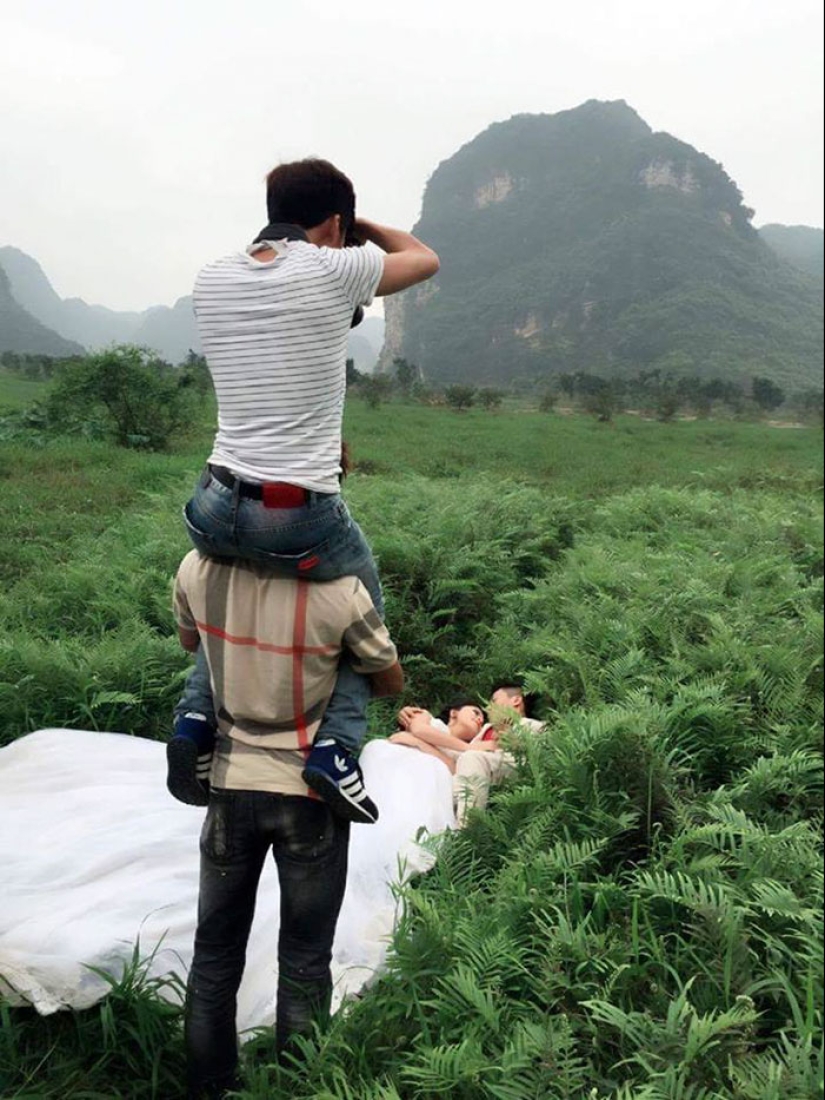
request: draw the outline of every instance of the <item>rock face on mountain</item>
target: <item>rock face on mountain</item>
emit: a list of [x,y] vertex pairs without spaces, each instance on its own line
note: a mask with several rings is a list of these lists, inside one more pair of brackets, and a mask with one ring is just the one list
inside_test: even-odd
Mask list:
[[823,229],[800,225],[767,224],[758,229],[760,236],[776,254],[803,271],[823,281],[823,261],[825,254],[823,246],[824,234]]
[[815,280],[782,261],[759,237],[740,193],[719,164],[668,134],[655,132],[624,102],[592,102],[556,115],[521,115],[491,126],[437,168],[427,185],[416,233],[440,253],[441,270],[434,280],[386,300],[386,340],[378,369],[388,370],[395,355],[416,363],[433,382],[532,383],[560,372],[581,370],[606,376],[655,366],[708,376],[747,377],[757,373],[800,386],[819,379],[822,354],[822,294]]
[[351,331],[348,342],[347,357],[353,359],[357,369],[363,373],[372,373],[376,367],[384,340],[384,321],[382,317],[370,316],[363,319],[359,326]]
[[84,348],[64,338],[43,324],[22,307],[12,294],[9,278],[0,266],[0,352],[7,351],[18,353],[28,353],[58,357],[69,357],[83,353]]

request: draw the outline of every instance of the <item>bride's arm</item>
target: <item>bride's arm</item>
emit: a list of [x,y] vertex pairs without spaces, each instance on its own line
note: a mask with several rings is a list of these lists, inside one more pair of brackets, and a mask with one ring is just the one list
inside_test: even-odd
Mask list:
[[431,724],[431,717],[426,711],[421,714],[413,716],[407,727],[409,733],[428,744],[438,748],[448,748],[463,753],[469,749],[469,745],[448,733],[443,732]]

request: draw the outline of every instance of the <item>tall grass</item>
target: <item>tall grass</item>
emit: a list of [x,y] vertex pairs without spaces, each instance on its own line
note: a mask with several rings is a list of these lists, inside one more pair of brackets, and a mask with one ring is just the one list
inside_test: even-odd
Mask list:
[[[549,731],[517,746],[519,772],[466,831],[442,840],[435,869],[406,888],[386,972],[359,1001],[351,1002],[293,1065],[274,1067],[266,1035],[250,1044],[246,1097],[342,1100],[525,1100],[542,1097],[599,1100],[797,1100],[822,1094],[822,572],[821,436],[740,425],[624,423],[612,429],[575,418],[352,407],[348,424],[358,466],[345,491],[379,558],[390,622],[409,675],[407,698],[437,705],[459,688],[484,694],[496,678],[519,673],[540,696]],[[4,741],[44,725],[72,725],[163,737],[186,661],[172,640],[169,582],[186,544],[177,515],[208,445],[197,433],[176,456],[137,456],[92,444],[5,448],[3,493],[10,534],[0,557],[0,711]],[[139,976],[139,960],[99,1009],[40,1022],[23,1010],[3,1009],[3,1096],[178,1096],[182,1085],[179,1016]],[[387,732],[394,704],[373,709],[372,733]]]
[[141,958],[139,943],[129,964],[117,979],[104,975],[112,986],[108,995],[98,1006],[84,1012],[60,1013],[41,1019],[32,1010],[12,1009],[0,1002],[0,1090],[4,1100],[111,1100],[122,1097],[134,1100],[177,1100],[186,1096],[181,1024],[183,985],[177,977],[151,978],[147,976],[148,960]]
[[325,1035],[306,1045],[302,1064],[251,1078],[248,1097],[503,1098],[571,1097],[683,1098],[814,1097],[822,1094],[822,572],[820,511],[814,502],[755,492],[696,492],[650,487],[617,495],[577,518],[572,542],[517,588],[490,592],[486,641],[472,655],[472,667],[488,675],[517,667],[544,699],[551,727],[545,736],[523,743],[520,774],[466,832],[443,843],[435,870],[407,891],[387,975]]

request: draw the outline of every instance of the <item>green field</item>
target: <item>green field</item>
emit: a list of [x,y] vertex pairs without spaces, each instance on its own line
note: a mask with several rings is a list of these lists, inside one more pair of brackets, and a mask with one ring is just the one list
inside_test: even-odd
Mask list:
[[24,408],[41,397],[44,390],[44,383],[39,381],[24,378],[17,374],[4,368],[0,367],[0,415],[5,410]]
[[[265,1036],[253,1042],[246,1097],[304,1100],[539,1100],[797,1100],[822,1094],[822,433],[727,421],[656,423],[628,416],[604,425],[583,417],[513,410],[493,413],[350,401],[345,425],[357,465],[344,490],[379,557],[390,623],[408,673],[407,699],[437,706],[459,688],[484,695],[495,678],[519,673],[539,695],[549,733],[526,748],[519,778],[497,792],[489,812],[443,845],[436,869],[407,890],[387,974],[307,1049],[305,1067],[274,1068]],[[0,443],[4,538],[0,547],[0,745],[43,725],[109,729],[164,739],[186,661],[173,637],[168,588],[187,545],[178,514],[209,448],[207,415],[174,454],[141,454],[90,442],[47,440]],[[183,1097],[179,1015],[126,977],[103,1008],[41,1020],[25,1010],[1,1009],[0,1094],[5,1098]],[[373,735],[387,732],[395,705],[381,704],[370,714]]]
[[373,473],[393,477],[414,471],[431,478],[512,478],[524,483],[539,485],[573,498],[595,498],[636,487],[703,487],[726,491],[737,487],[750,488],[799,484],[802,478],[813,488],[821,485],[821,433],[809,428],[769,428],[760,423],[728,421],[677,421],[668,425],[625,414],[606,424],[581,415],[542,414],[528,410],[493,413],[475,410],[456,413],[448,409],[390,405],[375,411],[353,402],[348,410],[347,433],[354,445],[356,460]]

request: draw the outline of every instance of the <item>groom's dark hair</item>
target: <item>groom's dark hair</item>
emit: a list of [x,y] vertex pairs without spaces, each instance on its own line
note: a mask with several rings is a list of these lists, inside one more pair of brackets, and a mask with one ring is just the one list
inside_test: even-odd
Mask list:
[[505,681],[494,684],[490,692],[490,697],[500,690],[507,692],[509,696],[521,695],[524,702],[525,716],[529,718],[533,718],[537,699],[536,693],[527,693],[519,682],[509,681]]

